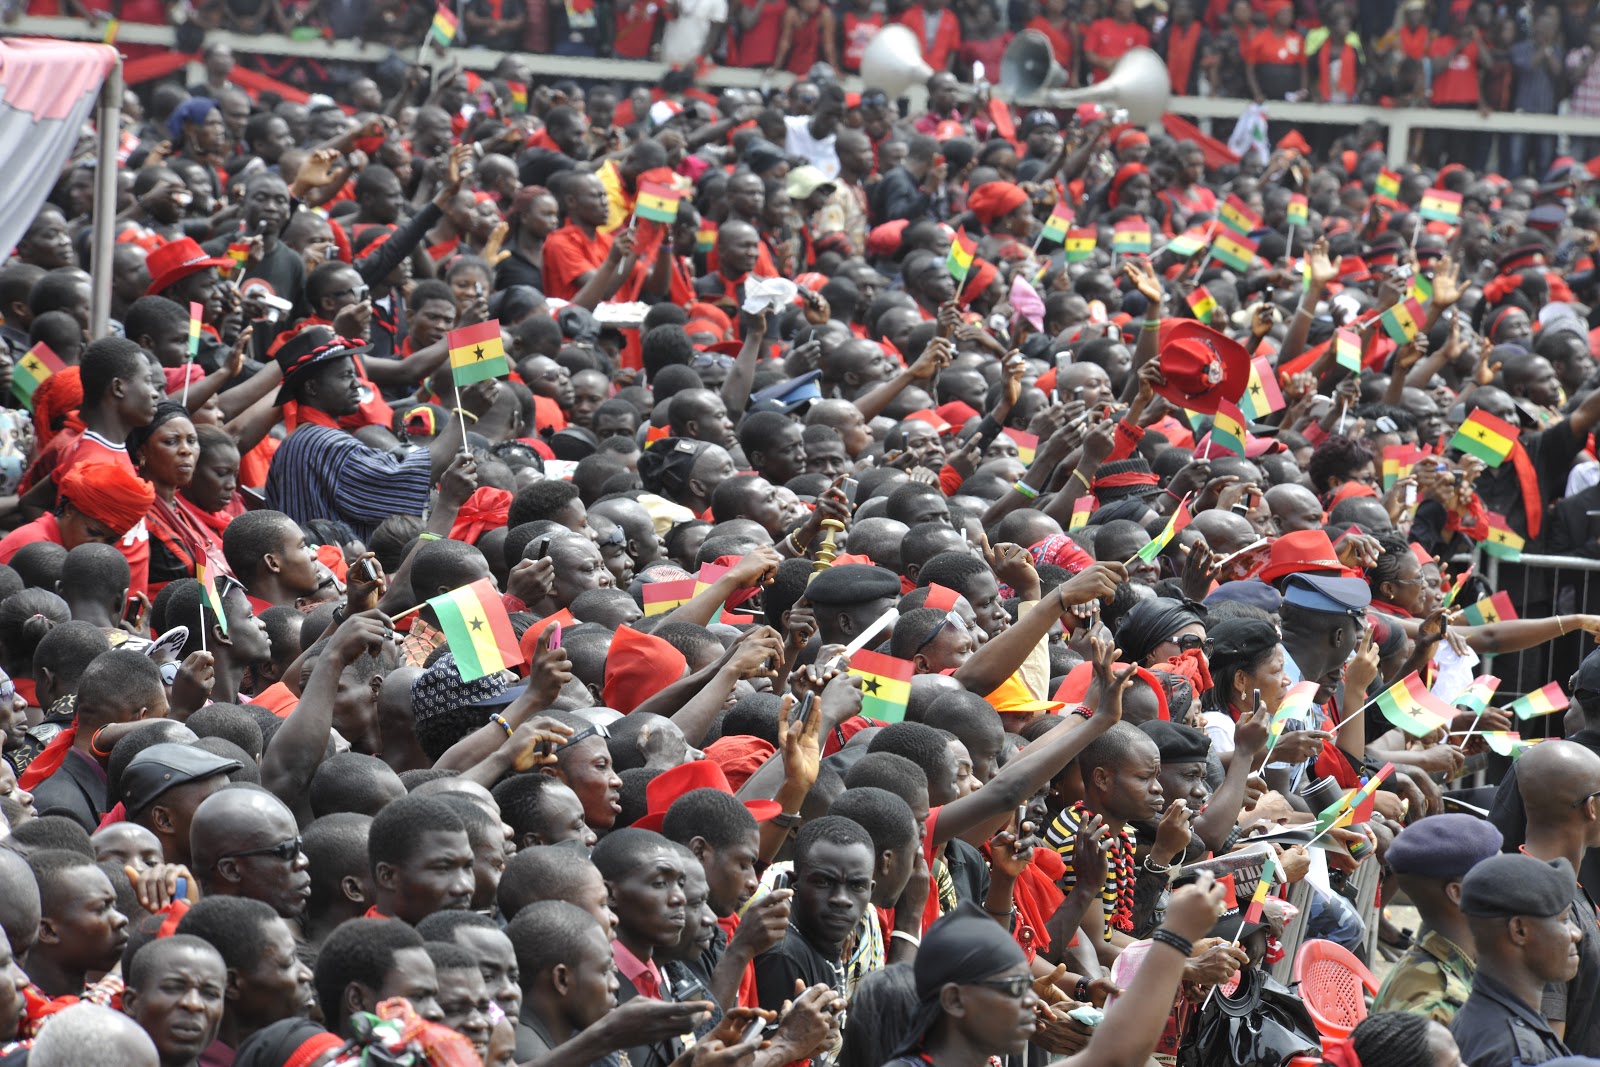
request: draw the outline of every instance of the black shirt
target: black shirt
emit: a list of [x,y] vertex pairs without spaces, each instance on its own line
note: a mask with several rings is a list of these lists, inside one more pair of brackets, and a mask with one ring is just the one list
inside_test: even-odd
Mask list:
[[887,172],[869,195],[870,217],[873,224],[878,225],[894,219],[905,219],[915,221],[928,216],[931,204],[930,196],[921,188],[921,183],[902,165],[896,165]]
[[1540,1063],[1571,1054],[1542,1016],[1524,1004],[1505,986],[1480,969],[1474,977],[1472,992],[1450,1026],[1464,1063],[1471,1067],[1515,1067]]
[[[1503,839],[1502,850],[1509,853],[1519,850],[1526,840],[1527,815],[1518,785],[1517,764],[1512,762],[1497,789],[1488,819],[1501,832]],[[1600,886],[1600,850],[1588,850],[1578,872],[1579,883],[1588,886]],[[1600,755],[1600,730],[1586,728],[1576,732],[1567,739]]]
[[781,1010],[783,1003],[795,999],[795,978],[802,979],[806,988],[820,983],[837,990],[845,989],[843,962],[825,956],[804,939],[791,923],[784,941],[755,957],[754,964],[759,1006],[767,1010]]
[[1600,1056],[1600,916],[1581,885],[1573,901],[1572,919],[1583,934],[1578,946],[1579,964],[1576,975],[1566,983],[1551,983],[1547,988],[1542,1007],[1545,1017],[1553,1022],[1564,1021],[1563,1041],[1577,1056]]

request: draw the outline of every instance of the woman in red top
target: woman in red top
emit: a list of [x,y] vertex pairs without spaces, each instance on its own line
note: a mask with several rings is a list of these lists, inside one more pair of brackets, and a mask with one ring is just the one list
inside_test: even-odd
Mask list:
[[1083,41],[1083,52],[1091,72],[1088,80],[1092,83],[1103,81],[1117,61],[1129,50],[1136,47],[1150,47],[1150,36],[1147,30],[1134,20],[1134,0],[1113,0],[1112,17],[1099,19],[1090,24]]
[[945,8],[945,0],[923,0],[920,4],[911,6],[900,16],[899,21],[913,31],[922,47],[924,61],[935,71],[947,70],[954,51],[961,42],[960,24],[956,16]]
[[1067,0],[1045,0],[1042,11],[1028,22],[1025,29],[1037,31],[1045,36],[1050,43],[1055,60],[1068,74],[1068,85],[1075,85],[1073,62],[1075,52],[1074,29],[1068,14]]
[[843,70],[854,73],[859,72],[862,56],[866,48],[885,23],[885,16],[872,10],[873,0],[854,0],[854,6],[844,12],[841,19],[841,56]]
[[[1457,18],[1452,25],[1454,33],[1437,35],[1430,48],[1433,74],[1432,103],[1435,108],[1458,110],[1479,109],[1484,107],[1481,72],[1488,65],[1489,51],[1481,40],[1478,28]],[[1493,138],[1478,135],[1477,131],[1465,129],[1430,131],[1427,151],[1478,171],[1486,170],[1487,152]]]
[[791,4],[784,14],[776,55],[769,70],[775,73],[784,69],[799,77],[805,77],[813,65],[821,59],[837,70],[838,66],[836,21],[832,10],[817,0],[791,0]]
[[1258,103],[1288,99],[1304,99],[1308,89],[1304,42],[1300,34],[1293,29],[1295,15],[1293,5],[1287,0],[1276,0],[1269,10],[1268,26],[1253,37],[1246,51],[1247,74],[1253,98]]
[[728,65],[752,68],[764,68],[772,66],[777,53],[778,44],[788,7],[784,0],[742,0],[735,11],[739,31],[735,40],[730,43]]

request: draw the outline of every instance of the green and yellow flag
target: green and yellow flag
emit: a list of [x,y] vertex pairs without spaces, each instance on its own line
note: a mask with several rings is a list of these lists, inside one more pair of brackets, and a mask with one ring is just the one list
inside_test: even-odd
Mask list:
[[863,649],[852,656],[848,668],[848,673],[861,677],[863,689],[862,716],[887,722],[904,721],[914,667],[909,661]]
[[427,604],[434,612],[445,635],[463,681],[472,681],[521,663],[522,657],[518,641],[499,593],[490,579],[485,578],[428,600]]

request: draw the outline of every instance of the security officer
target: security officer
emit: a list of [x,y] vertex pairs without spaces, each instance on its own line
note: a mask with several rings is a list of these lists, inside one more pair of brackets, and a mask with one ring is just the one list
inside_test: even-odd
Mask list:
[[1450,1026],[1464,1062],[1470,1067],[1522,1067],[1572,1055],[1539,1010],[1547,983],[1569,981],[1577,973],[1580,931],[1571,920],[1571,905],[1577,886],[1571,864],[1563,857],[1546,863],[1520,853],[1498,855],[1476,865],[1462,881],[1460,909],[1469,921],[1477,955],[1477,970],[1470,995]]
[[1385,856],[1401,888],[1417,908],[1422,922],[1415,942],[1404,954],[1384,982],[1372,1006],[1372,1012],[1399,1011],[1423,1014],[1448,1027],[1471,993],[1475,968],[1471,930],[1459,907],[1463,878],[1474,866],[1500,853],[1502,837],[1492,824],[1467,814],[1450,813],[1426,817],[1400,831]]

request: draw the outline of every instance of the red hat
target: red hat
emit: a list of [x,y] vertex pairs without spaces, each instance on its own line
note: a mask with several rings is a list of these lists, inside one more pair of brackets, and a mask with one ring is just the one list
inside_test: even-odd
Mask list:
[[1159,332],[1159,366],[1166,383],[1156,388],[1156,393],[1180,407],[1206,414],[1216,414],[1223,401],[1237,403],[1246,388],[1250,364],[1250,355],[1240,342],[1194,320],[1167,319],[1162,322]]
[[962,287],[960,300],[963,304],[967,304],[988,290],[998,273],[997,267],[992,263],[981,258],[975,258],[969,270],[968,277]]
[[684,655],[668,642],[623,625],[616,632],[607,657],[602,697],[605,705],[627,714],[668,685],[679,680],[688,664]]
[[1004,181],[991,181],[980,185],[969,194],[968,207],[984,226],[990,226],[996,220],[1012,213],[1028,201],[1028,195],[1020,186]]
[[741,788],[757,769],[775,754],[776,748],[770,743],[762,739],[747,735],[729,735],[718,739],[704,750],[707,759],[721,765],[732,788]]
[[866,252],[868,256],[885,257],[892,256],[900,248],[902,234],[909,224],[909,219],[895,219],[872,228],[867,235]]
[[956,428],[963,427],[969,419],[977,417],[981,414],[965,402],[957,400],[953,400],[941,405],[934,409],[937,415]]
[[1343,572],[1344,567],[1337,557],[1330,539],[1322,529],[1290,532],[1279,537],[1272,543],[1268,563],[1256,576],[1269,584],[1286,575],[1297,572]]
[[[715,760],[706,759],[688,762],[663,772],[650,781],[646,787],[647,813],[632,824],[636,828],[660,832],[668,810],[677,799],[694,790],[707,788],[731,795],[733,790],[720,765]],[[769,820],[782,812],[782,805],[771,799],[759,799],[742,802],[757,823]]]
[[1363,483],[1352,480],[1347,480],[1335,492],[1329,500],[1328,507],[1330,511],[1339,503],[1346,499],[1354,497],[1378,497],[1377,492],[1371,487]]
[[946,119],[938,123],[933,135],[937,141],[945,141],[963,138],[967,136],[967,129],[958,121]]
[[232,260],[209,257],[199,244],[189,237],[182,237],[166,244],[149,253],[146,263],[151,279],[145,295],[157,295],[170,286],[190,275],[211,267],[220,267],[231,264]]
[[[1081,704],[1086,696],[1094,678],[1094,664],[1088,661],[1079,664],[1068,673],[1053,695],[1053,700],[1065,704]],[[1141,666],[1135,666],[1135,676],[1153,690],[1157,701],[1157,719],[1170,721],[1170,711],[1165,689],[1150,670]],[[1120,663],[1113,664],[1113,669],[1119,671],[1130,664]]]

